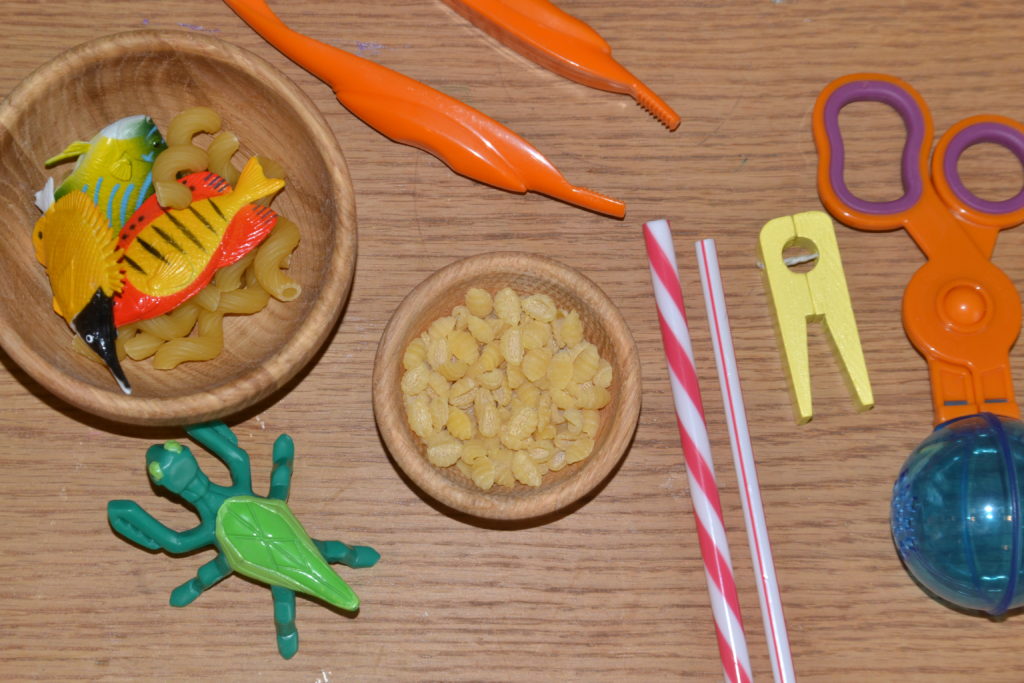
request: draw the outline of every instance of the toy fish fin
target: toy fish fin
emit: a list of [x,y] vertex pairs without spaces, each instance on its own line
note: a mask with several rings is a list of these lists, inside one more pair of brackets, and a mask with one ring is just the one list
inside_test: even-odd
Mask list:
[[132,163],[126,156],[122,156],[111,165],[110,170],[111,175],[122,182],[126,182],[132,178]]
[[55,200],[54,193],[54,181],[52,177],[48,177],[42,189],[34,194],[35,205],[44,213],[52,206]]
[[225,195],[232,191],[230,184],[222,177],[210,171],[202,171],[187,176],[179,181],[190,187],[193,193],[193,202],[215,196]]
[[104,214],[84,193],[74,192],[67,196],[72,196],[74,205],[83,207],[81,210],[83,229],[87,229],[99,256],[99,262],[97,266],[96,281],[103,294],[109,297],[121,292],[123,285],[120,260],[124,253],[117,247],[116,233],[112,231]]
[[236,185],[234,193],[240,203],[250,203],[274,194],[285,186],[285,180],[278,178],[269,178],[265,175],[263,167],[257,157],[251,157],[244,166]]
[[76,141],[72,143],[60,153],[46,160],[43,164],[47,167],[65,160],[78,157],[88,152],[91,143],[84,141]]
[[277,213],[268,207],[256,204],[248,204],[238,211],[233,218],[226,231],[217,258],[217,268],[223,267],[236,262],[259,245],[276,225]]
[[[37,260],[47,268],[52,289],[57,297],[68,302],[76,300],[84,289],[100,288],[107,297],[121,291],[122,281],[119,262],[122,253],[117,247],[116,235],[110,228],[106,218],[86,194],[81,192],[71,192],[60,199],[34,224],[32,238]],[[80,306],[62,306],[68,314],[74,314]]]

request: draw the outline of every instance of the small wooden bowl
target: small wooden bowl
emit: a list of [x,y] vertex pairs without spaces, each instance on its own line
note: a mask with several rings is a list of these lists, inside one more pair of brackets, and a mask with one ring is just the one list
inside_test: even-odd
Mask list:
[[[69,403],[111,420],[151,425],[177,425],[214,419],[246,408],[286,383],[309,361],[329,335],[348,296],[354,271],[356,234],[353,194],[345,162],[335,137],[310,99],[281,72],[251,53],[214,38],[192,32],[144,30],[118,34],[81,44],[33,72],[0,106],[0,232],[0,271],[4,274],[0,308],[0,344],[13,359],[43,386]],[[235,131],[242,145],[235,162],[257,153],[279,161],[288,173],[288,184],[273,204],[275,209],[299,224],[302,237],[288,273],[302,284],[301,297],[285,304],[272,299],[267,309],[254,315],[225,318],[225,350],[214,360],[183,364],[170,371],[154,370],[148,361],[123,363],[134,390],[130,397],[121,393],[107,368],[82,357],[71,348],[71,330],[52,310],[49,282],[33,254],[30,232],[40,213],[33,203],[33,194],[50,174],[58,183],[70,171],[71,163],[46,170],[42,162],[76,140],[88,140],[107,124],[128,115],[150,114],[163,132],[174,114],[194,105],[209,105],[223,116],[223,129]]]
[[[598,286],[575,270],[546,257],[518,252],[495,252],[467,258],[437,271],[414,289],[397,308],[383,334],[375,360],[373,401],[377,425],[391,454],[405,473],[429,495],[451,508],[479,517],[508,520],[534,518],[559,510],[587,494],[607,477],[623,454],[635,430],[639,414],[641,397],[639,357],[632,337],[619,311]],[[517,484],[513,489],[495,485],[488,491],[481,490],[455,467],[438,468],[427,462],[424,444],[409,426],[400,385],[404,370],[402,360],[406,347],[436,319],[450,314],[454,306],[462,304],[468,288],[479,287],[493,293],[506,286],[525,296],[534,293],[548,293],[562,309],[576,309],[584,325],[584,338],[594,344],[613,367],[612,401],[601,412],[601,422],[593,452],[586,460],[546,474],[537,488]]]

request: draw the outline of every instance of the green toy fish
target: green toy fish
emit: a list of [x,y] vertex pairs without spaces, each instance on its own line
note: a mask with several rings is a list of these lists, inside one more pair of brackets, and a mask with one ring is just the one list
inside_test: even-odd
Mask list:
[[48,180],[46,185],[36,196],[36,204],[45,212],[53,202],[71,191],[80,190],[86,193],[105,215],[114,230],[118,230],[152,192],[152,166],[155,158],[167,145],[152,119],[144,115],[136,115],[121,119],[105,127],[88,142],[80,141],[72,142],[64,151],[44,162],[47,167],[62,161],[77,157],[74,169],[54,191],[52,178]]

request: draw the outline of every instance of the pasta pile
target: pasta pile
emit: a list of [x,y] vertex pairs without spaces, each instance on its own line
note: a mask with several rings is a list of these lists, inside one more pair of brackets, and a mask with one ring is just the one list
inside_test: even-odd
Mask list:
[[481,288],[468,289],[464,305],[455,306],[451,314],[434,321],[404,352],[401,384],[409,426],[425,442],[428,461],[439,468],[455,466],[481,489],[488,490],[495,484],[512,488],[517,482],[536,488],[546,473],[586,459],[592,452],[601,419],[599,411],[611,401],[612,365],[601,357],[596,346],[583,339],[583,327],[577,312],[560,310],[547,294],[534,294],[523,297],[507,287],[492,295]]
[[[279,214],[275,227],[257,248],[235,263],[219,270],[210,283],[193,297],[169,313],[118,329],[116,345],[119,359],[127,357],[137,361],[152,357],[154,369],[169,370],[184,362],[210,360],[219,355],[223,348],[223,316],[228,315],[246,315],[255,313],[266,307],[270,297],[283,301],[292,301],[301,294],[301,286],[286,273],[290,258],[300,239],[299,229],[295,223]],[[230,161],[239,147],[238,137],[230,131],[220,132],[221,120],[217,112],[205,107],[196,107],[180,113],[170,122],[166,138],[169,147],[155,158],[153,169],[153,183],[158,202],[165,208],[184,208],[193,201],[189,189],[177,181],[178,174],[210,170],[234,185],[240,174]],[[271,160],[261,157],[260,161],[267,176],[284,177],[282,168]],[[196,146],[191,139],[201,132],[216,134],[207,149]],[[75,350],[100,362],[99,357],[76,335],[73,343]]]

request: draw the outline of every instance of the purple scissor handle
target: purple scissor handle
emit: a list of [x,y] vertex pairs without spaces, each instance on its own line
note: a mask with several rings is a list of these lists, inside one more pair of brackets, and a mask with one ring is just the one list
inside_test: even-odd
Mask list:
[[969,147],[983,143],[996,144],[1010,151],[1024,166],[1024,126],[1009,118],[993,115],[982,115],[967,118],[956,124],[943,135],[936,147],[932,162],[932,175],[936,190],[944,203],[969,223],[985,225],[1002,229],[1015,226],[1024,222],[1024,187],[1011,198],[999,201],[993,201],[980,198],[965,187],[958,171],[958,160]]
[[[877,79],[867,75],[858,75],[855,79],[839,84],[833,83],[819,97],[814,113],[815,140],[819,150],[819,187],[824,182],[830,187],[839,203],[840,213],[856,217],[854,226],[872,230],[894,229],[903,226],[902,216],[920,200],[925,190],[924,184],[933,132],[932,119],[926,106],[909,87],[902,87],[888,80]],[[862,101],[879,102],[891,107],[900,115],[908,134],[901,154],[901,175],[904,193],[899,199],[882,202],[870,201],[859,198],[850,191],[845,181],[845,149],[839,123],[839,112],[848,104]],[[857,220],[863,216],[882,217],[882,220]]]
[[[816,102],[813,119],[814,138],[819,152],[818,186],[823,202],[832,213],[849,225],[868,230],[889,230],[905,226],[923,249],[928,239],[923,233],[938,228],[934,223],[939,206],[928,206],[941,201],[943,212],[954,215],[962,227],[1009,228],[1024,222],[1024,189],[1005,201],[989,201],[976,196],[965,187],[957,170],[957,161],[968,147],[986,142],[1007,148],[1024,166],[1024,126],[1006,117],[978,116],[963,120],[948,131],[938,143],[929,172],[929,155],[934,131],[930,113],[923,99],[911,86],[896,78],[880,74],[856,74],[838,79],[825,88]],[[856,196],[846,185],[844,174],[845,154],[838,113],[848,104],[861,101],[878,102],[892,107],[903,120],[907,133],[901,157],[901,175],[904,192],[897,200],[881,202],[869,201]],[[919,208],[928,215],[930,226],[912,224]],[[995,235],[987,241],[986,257],[990,254]]]

